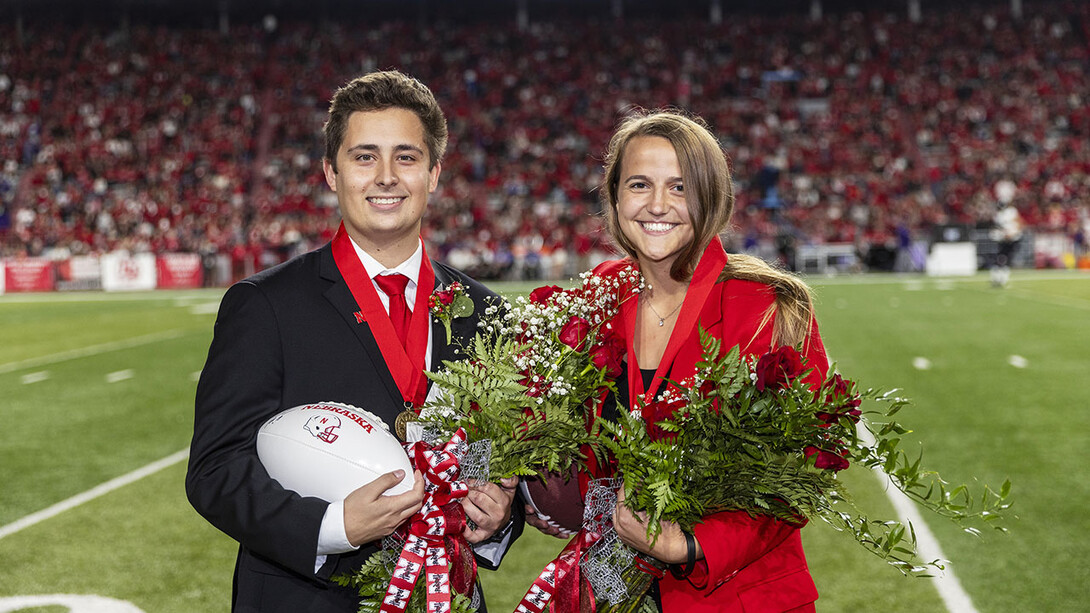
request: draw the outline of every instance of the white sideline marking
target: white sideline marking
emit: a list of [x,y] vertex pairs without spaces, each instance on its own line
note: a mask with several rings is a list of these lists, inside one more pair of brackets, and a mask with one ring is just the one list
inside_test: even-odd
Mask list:
[[108,373],[105,378],[107,383],[114,383],[133,378],[135,376],[133,369],[124,369],[124,370]]
[[190,450],[187,448],[129,473],[113,479],[42,510],[31,514],[5,526],[0,526],[0,539],[58,515],[63,512],[142,479],[188,458]]
[[31,384],[43,381],[48,379],[50,375],[48,371],[40,371],[26,374],[21,377],[21,384]]
[[207,302],[191,305],[189,308],[190,313],[196,315],[217,314],[220,305],[219,302]]
[[1040,295],[1024,290],[1008,289],[1007,292],[1016,298],[1034,302],[1056,306],[1073,308],[1083,310],[1090,310],[1090,301],[1065,296],[1047,295]]
[[29,359],[0,364],[0,375],[24,369],[53,364],[73,359],[91,356],[114,351],[131,348],[160,341],[178,338],[184,335],[184,330],[170,330],[162,332],[155,333],[123,340],[100,344]]
[[[932,277],[916,274],[871,273],[859,275],[830,276],[806,275],[802,276],[808,283],[819,286],[826,285],[900,285],[920,283],[925,287],[943,286],[935,289],[949,289],[956,284],[989,284],[989,273],[981,272],[971,276],[959,277]],[[1082,271],[1016,271],[1011,281],[1016,283],[1059,280],[1070,281],[1090,281],[1090,275]],[[495,291],[498,284],[490,285]]]
[[218,300],[228,288],[217,288],[205,290],[169,290],[114,292],[99,291],[93,292],[79,292],[20,293],[0,295],[0,302],[24,304],[53,303],[106,302],[161,301],[173,300],[176,306],[185,306],[196,301]]
[[[925,522],[914,502],[899,490],[891,485],[888,475],[879,467],[874,467],[875,474],[882,482],[887,496],[899,517],[913,525],[917,539],[917,552],[920,559],[925,561],[938,560],[947,560],[937,540]],[[952,564],[947,562],[943,571],[933,578],[933,584],[950,613],[978,613],[969,596],[962,587],[953,570]],[[876,442],[864,426],[857,426],[861,438],[870,446]]]
[[55,594],[51,595],[17,596],[0,598],[0,613],[14,613],[28,608],[54,605],[66,608],[69,613],[145,613],[141,609],[129,602],[95,595],[77,594]]

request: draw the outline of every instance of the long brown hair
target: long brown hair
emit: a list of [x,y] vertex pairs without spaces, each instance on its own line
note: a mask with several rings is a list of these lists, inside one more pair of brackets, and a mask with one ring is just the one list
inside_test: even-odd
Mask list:
[[[677,155],[685,188],[686,202],[694,231],[694,240],[682,250],[671,268],[671,277],[678,281],[689,281],[705,247],[727,229],[734,207],[734,192],[727,155],[701,118],[687,116],[676,110],[641,111],[624,118],[612,137],[606,152],[604,179],[600,192],[607,229],[615,242],[629,257],[637,259],[635,247],[620,229],[617,208],[621,168],[626,146],[636,136],[660,136],[670,141]],[[730,254],[718,281],[736,279],[757,282],[770,287],[775,294],[775,301],[763,317],[755,335],[767,325],[772,324],[772,345],[798,346],[808,338],[814,318],[812,293],[809,287],[794,275],[774,267],[758,258],[742,254]]]
[[771,287],[775,294],[774,304],[764,314],[755,335],[771,322],[773,326],[772,333],[772,347],[786,345],[797,347],[809,339],[810,330],[814,320],[813,296],[809,286],[792,274],[772,266],[759,258],[744,254],[729,254],[727,261],[717,280],[722,281],[734,279],[757,282]]

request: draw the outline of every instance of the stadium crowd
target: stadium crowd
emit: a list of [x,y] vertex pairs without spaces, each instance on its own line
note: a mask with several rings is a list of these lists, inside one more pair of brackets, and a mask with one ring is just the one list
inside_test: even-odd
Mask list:
[[217,29],[79,25],[0,27],[0,256],[64,255],[126,250],[229,256],[236,277],[327,242],[336,226],[337,206],[322,177],[320,128],[333,87],[369,69],[396,67],[428,83],[447,112],[452,142],[423,232],[433,253],[482,278],[561,277],[586,268],[609,250],[595,214],[602,152],[615,122],[631,107],[679,106],[707,119],[732,157],[738,197],[733,249],[770,252],[790,267],[792,250],[804,244],[854,243],[864,262],[872,250],[895,251],[949,223],[990,226],[1000,209],[1015,209],[1025,230],[1066,233],[1085,254],[1090,212],[1090,3],[1026,2],[1024,19],[1012,19],[1005,4],[930,10],[915,24],[900,14],[830,14],[817,21],[802,13],[775,17],[726,14],[720,24],[701,21],[535,21],[524,31],[491,22],[459,24],[282,22]]

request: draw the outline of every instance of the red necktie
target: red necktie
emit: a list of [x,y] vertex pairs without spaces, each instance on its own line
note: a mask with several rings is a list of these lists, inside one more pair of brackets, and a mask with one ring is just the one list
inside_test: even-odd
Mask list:
[[411,315],[405,297],[405,288],[409,280],[405,275],[399,274],[383,275],[375,277],[375,282],[379,287],[389,298],[389,315],[395,331],[404,346],[407,346],[407,339]]

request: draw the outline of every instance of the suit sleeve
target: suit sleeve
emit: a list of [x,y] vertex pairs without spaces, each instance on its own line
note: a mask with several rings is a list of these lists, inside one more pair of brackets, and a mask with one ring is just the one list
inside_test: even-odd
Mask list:
[[[752,517],[744,511],[728,511],[707,516],[694,529],[694,534],[700,543],[706,558],[698,563],[688,580],[695,588],[711,591],[766,554],[782,544],[790,535],[806,524],[794,525],[766,516]],[[811,370],[806,379],[814,390],[821,385],[828,370],[828,359],[814,319],[808,337],[804,344],[803,353]]]
[[220,308],[208,357],[197,387],[193,441],[186,480],[187,495],[194,508],[211,523],[251,551],[307,577],[313,579],[319,528],[328,503],[316,498],[304,498],[280,486],[263,468],[256,453],[256,432],[265,421],[281,409],[283,355],[275,312],[265,294],[255,285],[245,282],[234,285],[225,295]]
[[497,534],[498,540],[473,547],[475,557],[478,563],[478,567],[493,571],[498,570],[503,559],[510,550],[512,545],[522,534],[525,522],[521,495],[516,494],[513,501],[511,522]]

